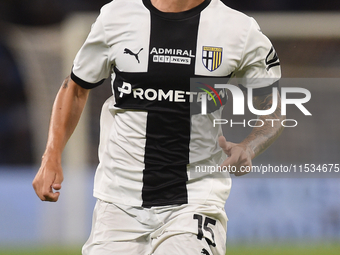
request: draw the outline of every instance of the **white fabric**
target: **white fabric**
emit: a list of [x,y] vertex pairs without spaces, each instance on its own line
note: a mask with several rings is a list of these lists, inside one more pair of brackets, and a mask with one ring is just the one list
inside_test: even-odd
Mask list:
[[[210,4],[202,11],[198,28],[197,49],[195,54],[195,74],[206,76],[226,76],[233,73],[235,77],[256,78],[268,78],[276,80],[280,77],[280,67],[276,66],[267,70],[266,59],[272,46],[267,37],[260,32],[257,23],[251,18],[226,6],[220,0],[212,0]],[[150,33],[150,12],[143,4],[141,0],[114,0],[102,8],[101,13],[93,26],[87,39],[75,58],[73,71],[76,76],[89,83],[96,83],[112,74],[114,79],[113,66],[123,72],[146,72],[149,54],[148,49]],[[101,120],[101,133],[99,153],[100,162],[95,177],[94,196],[98,198],[109,202],[137,206],[142,205],[142,195],[144,162],[143,158],[146,141],[146,121],[148,113],[146,111],[124,110],[116,108],[113,96],[103,105]],[[231,178],[207,178],[203,175],[194,178],[190,178],[190,171],[194,171],[196,165],[202,165],[214,166],[220,164],[226,157],[218,145],[217,139],[221,132],[220,128],[212,128],[212,117],[221,118],[218,111],[210,115],[204,117],[196,115],[192,119],[192,124],[188,172],[189,180],[187,184],[188,204],[211,204],[223,207],[225,202],[229,195],[231,184]],[[221,65],[213,72],[209,71],[202,63],[203,46],[214,46],[223,48]],[[138,56],[141,61],[137,62],[135,57],[124,53],[125,47],[136,53],[142,48]],[[261,87],[271,85],[250,83],[242,85],[256,87]]]
[[[224,209],[214,206],[192,205],[171,206],[153,207],[149,209],[144,208],[113,204],[98,200],[94,211],[91,235],[83,248],[83,255],[109,255],[113,254],[126,255],[159,255],[176,254],[197,255],[205,249],[211,255],[224,255],[225,251],[227,218]],[[200,222],[202,225],[202,238],[198,240],[199,226]],[[215,247],[208,244],[206,237],[211,243],[215,243]]]

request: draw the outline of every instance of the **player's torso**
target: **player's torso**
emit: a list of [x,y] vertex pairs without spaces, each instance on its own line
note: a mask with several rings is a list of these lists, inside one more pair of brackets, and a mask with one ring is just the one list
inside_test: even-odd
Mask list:
[[[237,68],[242,55],[243,44],[247,35],[247,18],[225,6],[219,1],[208,1],[188,12],[176,14],[161,13],[151,7],[149,1],[129,0],[115,0],[106,7],[103,27],[106,32],[106,38],[113,70],[113,86],[115,101],[109,108],[115,116],[114,129],[107,139],[114,142],[108,145],[106,156],[101,159],[109,168],[117,169],[109,173],[116,184],[109,183],[120,197],[134,197],[129,204],[135,204],[138,199],[145,206],[153,206],[188,203],[190,199],[197,201],[197,197],[209,195],[213,185],[210,180],[208,186],[192,183],[188,185],[187,168],[193,148],[196,154],[210,153],[206,158],[213,157],[217,151],[216,144],[219,131],[200,122],[193,136],[190,112],[190,77],[229,77]],[[200,141],[202,135],[206,137],[206,151],[194,142]],[[214,183],[217,189],[222,182],[220,180]],[[190,193],[190,189],[197,193],[196,197]],[[227,195],[225,190],[221,202]],[[202,201],[210,198],[202,197]]]

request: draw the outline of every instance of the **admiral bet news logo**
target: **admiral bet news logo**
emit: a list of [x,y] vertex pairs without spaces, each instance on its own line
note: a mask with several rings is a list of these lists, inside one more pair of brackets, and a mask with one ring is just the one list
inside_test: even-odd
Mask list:
[[[247,89],[246,97],[243,92],[238,86],[230,84],[215,84],[214,87],[202,82],[197,82],[195,83],[203,85],[207,88],[195,87],[205,92],[201,96],[201,115],[207,115],[209,109],[208,102],[212,100],[217,107],[217,99],[222,107],[222,102],[220,97],[221,93],[216,90],[229,90],[233,99],[232,111],[233,115],[245,115],[245,101],[247,101],[248,108],[251,113],[258,116],[269,116],[275,112],[278,106],[278,94],[279,92],[277,87],[272,87],[272,104],[270,109],[261,110],[255,109],[253,102],[253,88],[249,87]],[[311,97],[310,91],[304,88],[296,87],[282,87],[280,92],[281,100],[280,106],[281,110],[281,115],[287,116],[287,105],[293,105],[306,116],[310,116],[312,115],[307,109],[304,104],[310,101]],[[294,127],[298,125],[298,121],[294,119],[289,119],[281,120],[272,118],[264,119],[256,119],[244,120],[240,122],[233,121],[233,119],[213,119],[213,126],[229,124],[231,127],[236,126],[262,127],[267,121],[273,127],[275,122],[280,122],[281,125],[285,127]],[[289,94],[292,94],[299,95],[299,98],[289,98]]]

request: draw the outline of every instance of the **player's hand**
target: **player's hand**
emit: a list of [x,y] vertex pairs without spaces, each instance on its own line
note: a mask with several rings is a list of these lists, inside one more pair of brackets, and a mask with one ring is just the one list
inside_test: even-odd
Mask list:
[[231,171],[229,172],[236,175],[234,176],[240,176],[246,174],[251,171],[252,163],[252,159],[254,156],[254,152],[249,148],[247,146],[226,141],[225,137],[220,135],[219,140],[219,145],[228,156],[228,158],[222,163],[221,167],[227,167],[227,169],[236,169],[236,171]]
[[43,201],[57,202],[60,194],[59,190],[61,189],[61,184],[63,180],[63,174],[62,169],[60,163],[56,163],[56,161],[52,162],[51,160],[43,159],[41,166],[32,183],[34,189],[39,198]]

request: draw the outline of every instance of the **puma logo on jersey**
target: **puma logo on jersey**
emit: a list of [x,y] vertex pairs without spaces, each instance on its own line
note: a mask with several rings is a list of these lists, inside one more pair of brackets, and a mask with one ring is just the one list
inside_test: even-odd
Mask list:
[[211,255],[210,254],[204,247],[201,252],[201,254],[207,255]]
[[124,54],[128,54],[134,56],[138,62],[139,63],[140,63],[138,55],[139,55],[139,54],[143,49],[142,47],[138,52],[138,53],[133,53],[130,49],[126,48],[124,50]]

